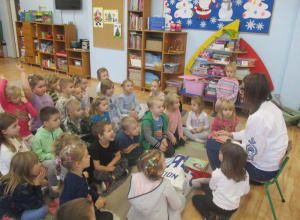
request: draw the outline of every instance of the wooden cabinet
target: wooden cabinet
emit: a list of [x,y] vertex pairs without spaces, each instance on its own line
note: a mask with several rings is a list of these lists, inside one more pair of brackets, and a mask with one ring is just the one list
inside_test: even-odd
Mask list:
[[79,49],[67,48],[68,66],[68,73],[71,75],[78,75],[86,77],[90,77],[90,54],[88,50]]

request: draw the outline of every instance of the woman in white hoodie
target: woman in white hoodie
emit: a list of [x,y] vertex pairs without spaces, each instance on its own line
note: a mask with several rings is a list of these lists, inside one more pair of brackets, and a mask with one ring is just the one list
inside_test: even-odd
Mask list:
[[128,195],[128,199],[132,206],[127,215],[128,220],[158,220],[156,219],[165,220],[171,219],[174,220],[181,220],[180,213],[183,209],[185,205],[185,198],[183,194],[175,190],[169,180],[163,178],[162,175],[166,167],[165,159],[162,152],[158,150],[149,150],[142,154],[137,161],[138,173],[132,175],[130,189]]

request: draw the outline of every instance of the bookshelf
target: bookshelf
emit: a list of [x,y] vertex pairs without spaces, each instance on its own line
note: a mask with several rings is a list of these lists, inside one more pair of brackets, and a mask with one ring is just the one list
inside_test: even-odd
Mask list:
[[90,55],[89,50],[77,49],[71,48],[67,48],[68,66],[68,73],[71,75],[78,75],[86,77],[90,77]]

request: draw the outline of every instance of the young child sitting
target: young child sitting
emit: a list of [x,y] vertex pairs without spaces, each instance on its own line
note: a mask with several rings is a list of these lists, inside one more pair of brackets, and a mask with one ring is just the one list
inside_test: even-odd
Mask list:
[[90,109],[91,104],[90,102],[90,98],[87,88],[88,82],[86,78],[82,76],[76,75],[75,74],[72,78],[73,81],[75,86],[79,86],[81,88],[83,97],[84,104],[86,108]]
[[150,96],[157,96],[161,98],[163,101],[165,97],[165,95],[161,90],[161,84],[159,80],[158,79],[154,79],[153,81],[152,79],[151,85],[151,89]]
[[91,128],[93,124],[92,118],[90,117],[86,117],[89,115],[85,115],[82,109],[81,103],[79,101],[75,100],[71,100],[67,102],[66,107],[66,111],[68,115],[65,120],[65,121],[62,122],[62,131],[70,133],[80,135],[83,140],[92,143],[95,139],[91,134]]
[[80,102],[83,110],[85,110],[85,104],[83,98],[82,90],[81,87],[77,86],[74,86],[74,90],[73,95],[74,96],[76,100]]
[[180,99],[178,95],[173,93],[169,93],[165,98],[165,108],[164,113],[166,113],[168,120],[168,138],[175,149],[180,146],[184,146],[186,141],[186,139],[183,135],[182,117],[181,116],[179,109],[180,103]]
[[223,130],[227,131],[228,132],[234,132],[236,131],[236,127],[239,122],[239,120],[237,116],[236,118],[235,107],[235,106],[233,102],[228,100],[224,101],[223,101],[220,106],[217,117],[215,117],[211,127],[211,131],[214,136],[216,136],[217,132]]
[[20,135],[22,138],[25,145],[26,145],[28,149],[32,149],[32,140],[34,136],[32,134],[29,128],[29,120],[30,122],[29,114],[33,117],[38,117],[38,113],[31,103],[26,100],[26,98],[22,98],[21,91],[21,89],[13,85],[7,84],[7,80],[2,77],[0,77],[1,82],[0,83],[0,103],[4,111],[13,114],[17,117],[18,121],[18,124],[20,128]]
[[[109,113],[108,101],[105,97],[101,96],[97,96],[99,97],[95,97],[92,102],[90,112],[89,112],[92,118],[94,124],[99,121],[103,121],[104,120],[110,122],[111,122],[111,119]],[[114,132],[117,133],[120,129],[119,125],[115,123],[113,125]]]
[[40,171],[41,164],[39,162],[38,156],[33,152],[30,151],[26,152],[22,152],[18,153],[13,157],[11,161],[9,173],[5,175],[0,178],[0,216],[2,220],[4,217],[8,217],[12,219],[44,219],[48,211],[47,207],[44,202],[41,188],[41,184],[44,178],[45,174]]
[[208,132],[207,131],[210,127],[207,114],[203,111],[204,105],[203,96],[193,96],[191,100],[191,105],[192,111],[190,111],[186,122],[186,126],[183,130],[184,135],[189,139],[200,143],[204,143],[208,136]]
[[40,118],[43,124],[43,127],[39,128],[33,140],[33,151],[38,154],[39,158],[39,161],[43,164],[41,165],[47,169],[52,160],[54,160],[54,155],[52,151],[52,145],[55,139],[63,132],[60,127],[60,124],[59,113],[57,109],[53,107],[44,107],[40,112]]
[[20,126],[19,128],[18,123],[18,118],[13,115],[9,113],[0,113],[0,171],[2,175],[6,175],[9,171],[11,160],[13,156],[19,152],[29,151],[28,150],[28,148],[22,143],[21,138],[19,135]]
[[111,123],[107,121],[99,121],[93,125],[92,130],[93,135],[99,139],[93,143],[90,147],[90,153],[93,161],[94,169],[93,175],[95,180],[101,183],[101,188],[104,192],[114,180],[119,178],[123,175],[127,175],[128,173],[127,169],[128,163],[127,159],[121,157],[121,156],[118,144],[114,140],[114,132]]
[[107,69],[103,67],[97,70],[97,77],[99,81],[100,81],[98,85],[97,84],[96,92],[98,96],[101,96],[101,82],[106,79],[109,79],[109,74]]
[[129,193],[128,194],[128,200],[132,205],[127,215],[128,220],[142,219],[153,220],[180,220],[181,218],[180,214],[185,206],[186,199],[183,194],[177,191],[169,181],[161,176],[166,168],[166,161],[161,151],[157,150],[149,150],[141,155],[137,163],[138,173],[132,175]]
[[51,97],[53,101],[54,105],[56,105],[57,100],[58,102],[58,97],[56,93],[56,90],[59,82],[59,78],[54,74],[53,73],[49,73],[44,76],[46,87],[46,94],[49,94]]
[[163,112],[164,108],[163,101],[158,97],[154,96],[147,99],[147,103],[149,110],[145,114],[141,125],[140,144],[145,150],[154,149],[158,149],[165,153],[165,157],[170,157],[174,155],[175,151],[174,147],[167,141],[168,133],[167,135],[168,129],[168,122],[167,115]]
[[[122,114],[122,117],[129,116],[130,116],[136,119],[137,121],[143,117],[144,113],[144,111],[140,111],[139,104],[133,91],[133,83],[131,80],[127,79],[123,81],[123,82],[121,85],[123,89],[123,93],[119,96],[119,108]],[[135,108],[133,112],[132,110],[132,105],[134,102]]]
[[[166,96],[170,93],[177,94],[177,88],[173,86],[169,86],[165,88],[165,96]],[[181,99],[179,103],[180,103],[179,109],[182,114],[182,104]]]
[[144,149],[141,147],[139,145],[140,130],[139,126],[137,122],[134,118],[127,116],[128,117],[124,117],[121,121],[121,126],[123,130],[122,130],[116,135],[115,140],[118,142],[120,151],[121,151],[121,158],[125,158],[128,160],[129,166],[137,165],[136,164],[137,160],[139,156],[143,153]]
[[112,220],[113,215],[108,212],[103,212],[99,211],[100,208],[104,208],[107,202],[105,198],[100,197],[98,193],[90,188],[88,185],[85,175],[83,175],[83,170],[90,166],[90,156],[88,153],[87,147],[82,142],[78,142],[70,145],[67,145],[60,151],[59,156],[56,161],[56,172],[57,176],[60,176],[62,166],[68,170],[65,176],[63,181],[59,179],[58,185],[53,189],[57,192],[61,192],[60,197],[60,206],[66,203],[75,199],[82,198],[88,198],[89,194],[94,204],[95,215],[96,219],[108,219]]
[[236,74],[237,65],[235,62],[231,62],[225,66],[226,76],[226,77],[221,78],[218,82],[216,88],[217,96],[217,100],[215,104],[215,111],[212,115],[212,118],[216,116],[220,106],[223,101],[228,100],[232,101],[234,104],[236,101],[239,88],[239,84],[238,79],[234,78],[235,72]]
[[101,88],[101,92],[103,96],[103,97],[107,98],[108,102],[109,110],[109,114],[113,125],[118,124],[122,118],[120,110],[118,105],[116,96],[114,94],[114,86],[113,82],[109,79],[106,79],[102,81]]
[[[219,159],[221,162],[221,169],[218,168],[212,172],[212,176],[209,185],[203,185],[203,190],[206,195],[193,195],[192,201],[197,210],[201,213],[203,219],[216,219],[215,214],[219,215],[219,219],[224,220],[229,219],[234,212],[238,209],[241,197],[249,192],[250,188],[249,181],[249,176],[245,168],[247,160],[247,155],[243,148],[240,145],[232,143],[226,143],[220,147]],[[211,211],[214,214],[210,214]]]
[[70,79],[61,79],[59,82],[59,87],[60,87],[62,91],[62,95],[61,96],[58,100],[56,104],[56,108],[59,110],[60,120],[63,122],[65,120],[66,116],[66,112],[65,107],[67,102],[76,98],[70,96],[73,95],[74,89],[74,84],[72,80]]

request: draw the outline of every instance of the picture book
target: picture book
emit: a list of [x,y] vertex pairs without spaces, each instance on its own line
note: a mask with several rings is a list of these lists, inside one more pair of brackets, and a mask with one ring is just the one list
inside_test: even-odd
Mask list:
[[188,156],[185,161],[184,164],[185,167],[188,168],[189,168],[200,171],[205,171],[209,163],[209,161],[204,160],[193,157]]
[[53,23],[52,11],[42,11],[43,19],[43,23]]

